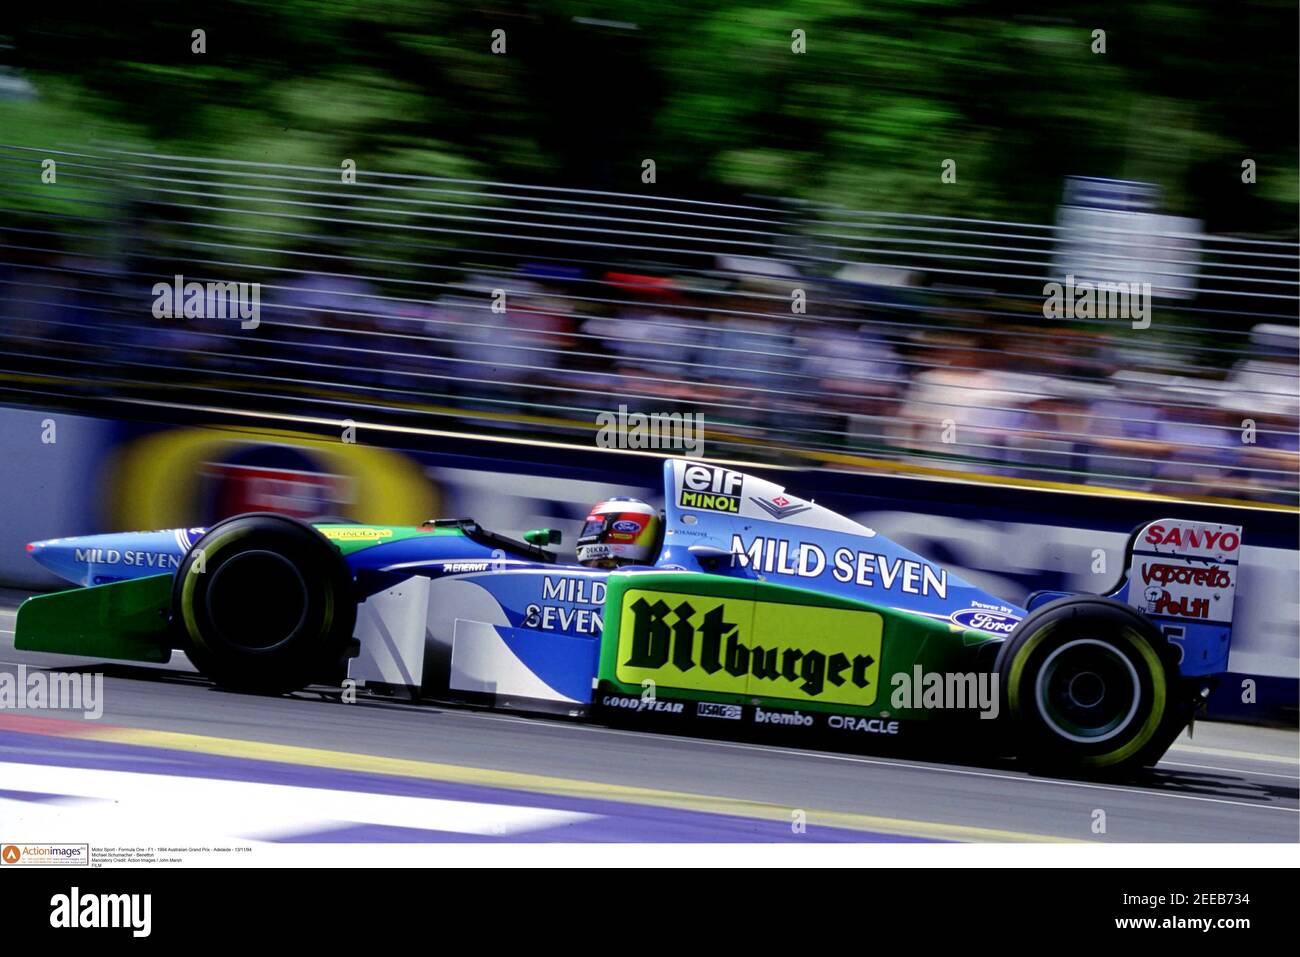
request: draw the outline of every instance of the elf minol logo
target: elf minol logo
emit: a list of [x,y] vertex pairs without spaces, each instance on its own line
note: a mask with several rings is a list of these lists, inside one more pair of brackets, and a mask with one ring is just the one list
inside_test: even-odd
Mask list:
[[50,927],[65,929],[94,928],[103,929],[114,928],[131,930],[134,937],[149,937],[151,932],[151,894],[81,894],[78,887],[73,886],[68,894],[56,894],[51,899]]
[[696,464],[685,466],[682,474],[679,504],[682,508],[725,512],[739,514],[744,474],[726,469]]

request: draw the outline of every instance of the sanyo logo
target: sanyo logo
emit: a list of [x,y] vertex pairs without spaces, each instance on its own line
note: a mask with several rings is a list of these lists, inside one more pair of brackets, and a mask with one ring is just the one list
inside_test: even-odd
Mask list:
[[56,894],[51,899],[50,925],[54,928],[130,928],[133,936],[138,938],[151,936],[151,894],[81,894],[78,887],[73,886],[69,894]]

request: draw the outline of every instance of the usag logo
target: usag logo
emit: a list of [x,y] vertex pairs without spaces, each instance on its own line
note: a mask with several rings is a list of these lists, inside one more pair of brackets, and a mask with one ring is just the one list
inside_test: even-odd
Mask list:
[[697,704],[697,716],[704,718],[717,718],[729,720],[740,720],[742,716],[742,706],[731,704],[724,704],[701,702]]

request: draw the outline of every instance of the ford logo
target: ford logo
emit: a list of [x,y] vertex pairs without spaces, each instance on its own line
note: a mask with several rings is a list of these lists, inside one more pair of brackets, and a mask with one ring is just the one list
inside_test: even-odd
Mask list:
[[624,533],[637,532],[641,530],[642,524],[632,520],[620,520],[613,523],[611,527],[614,531]]
[[1017,617],[990,612],[977,609],[969,609],[951,614],[951,620],[960,626],[997,634],[1009,634],[1020,621]]

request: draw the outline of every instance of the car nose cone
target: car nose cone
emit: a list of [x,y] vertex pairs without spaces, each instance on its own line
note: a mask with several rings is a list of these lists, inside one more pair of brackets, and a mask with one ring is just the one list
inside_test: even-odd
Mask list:
[[51,539],[32,542],[26,546],[27,553],[43,567],[67,581],[80,585],[94,585],[175,572],[192,543],[194,530],[174,529],[152,532],[116,533]]

